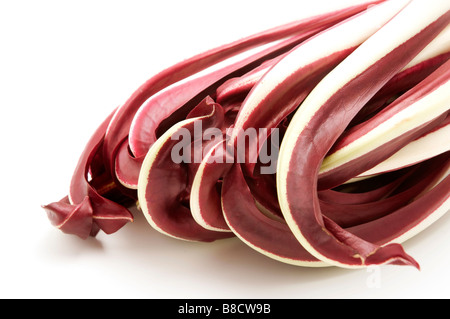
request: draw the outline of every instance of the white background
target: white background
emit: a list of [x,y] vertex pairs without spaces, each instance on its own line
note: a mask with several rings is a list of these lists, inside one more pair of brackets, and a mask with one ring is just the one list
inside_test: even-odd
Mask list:
[[122,103],[141,83],[160,70],[197,53],[271,27],[332,8],[332,1],[235,1],[47,1],[2,1],[0,5],[0,68],[1,148],[0,293],[1,298],[439,298],[450,298],[450,230],[450,216],[445,216],[421,234],[405,243],[405,248],[421,265],[421,271],[408,267],[385,266],[375,269],[348,270],[335,268],[311,269],[286,265],[259,254],[235,238],[210,244],[188,243],[169,238],[153,230],[142,216],[136,214],[136,221],[110,236],[100,233],[96,239],[81,240],[74,236],[63,234],[51,225],[40,205],[56,201],[66,195],[71,175],[83,147],[95,129],[113,108]]

